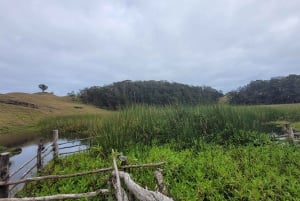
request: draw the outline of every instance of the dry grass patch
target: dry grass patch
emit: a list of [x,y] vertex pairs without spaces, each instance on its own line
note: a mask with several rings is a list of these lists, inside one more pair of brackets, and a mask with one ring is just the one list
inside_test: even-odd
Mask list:
[[39,93],[35,94],[19,93],[10,93],[8,94],[0,94],[0,134],[11,133],[11,132],[16,133],[22,132],[25,126],[26,127],[34,125],[40,120],[47,117],[80,114],[101,114],[105,115],[111,112],[101,109],[97,108],[93,106],[82,104],[74,101],[69,97],[59,97],[49,93]]

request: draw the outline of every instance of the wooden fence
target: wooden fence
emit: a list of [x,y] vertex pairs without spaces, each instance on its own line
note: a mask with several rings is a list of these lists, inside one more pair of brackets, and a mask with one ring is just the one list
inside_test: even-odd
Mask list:
[[[131,200],[124,189],[121,185],[120,179],[124,179],[125,189],[132,195],[139,200],[152,201],[157,200],[168,201],[173,199],[166,196],[167,192],[165,184],[163,183],[163,179],[161,169],[156,170],[154,175],[157,183],[157,191],[151,191],[143,188],[137,184],[130,178],[129,174],[124,171],[119,171],[116,160],[117,157],[124,162],[127,157],[118,157],[113,153],[113,166],[90,171],[64,175],[51,175],[28,178],[24,178],[36,167],[38,172],[43,166],[43,159],[52,153],[54,159],[62,155],[78,152],[79,151],[64,153],[60,154],[59,150],[76,147],[81,145],[74,145],[70,146],[66,144],[74,142],[71,141],[58,144],[58,130],[53,130],[53,142],[48,146],[46,148],[41,140],[37,150],[37,155],[22,165],[13,173],[9,174],[9,153],[0,153],[0,201],[16,201],[39,200],[54,200],[69,199],[88,198],[95,197],[107,194],[115,193],[116,199],[119,201],[124,201]],[[8,198],[11,192],[17,185],[37,181],[59,179],[75,177],[102,173],[109,172],[112,174],[110,184],[115,189],[114,191],[108,190],[111,188],[105,189],[98,189],[94,192],[90,192],[77,194],[66,194],[52,195],[41,197],[15,198]],[[125,165],[120,168],[123,170],[128,170],[134,168],[157,168],[162,166],[164,162],[156,163],[137,165]],[[29,168],[25,172],[18,180],[14,181],[8,179],[16,174],[34,160],[36,160],[36,164]],[[91,140],[91,138],[83,138],[75,141]],[[125,163],[120,164],[126,164],[126,160]],[[60,146],[64,145],[64,147]],[[78,150],[83,151],[85,150]]]
[[296,143],[298,143],[300,138],[300,132],[298,132],[294,131],[294,130],[291,126],[290,124],[284,124],[282,128],[282,129],[284,133],[285,134],[277,136],[278,138],[279,139],[284,140],[288,139]]
[[[46,148],[42,139],[38,145],[37,152],[34,156],[19,167],[18,169],[11,173],[9,173],[9,153],[0,153],[0,183],[2,182],[2,185],[0,185],[0,198],[7,197],[10,195],[13,195],[13,190],[17,187],[19,183],[3,186],[3,182],[9,182],[9,178],[11,178],[19,173],[23,170],[24,173],[17,179],[19,180],[23,180],[31,173],[36,169],[38,173],[43,167],[43,162],[47,156],[51,158],[51,153],[53,159],[66,154],[70,154],[75,153],[81,151],[85,151],[89,149],[81,149],[77,151],[70,152],[59,153],[60,150],[63,150],[77,147],[82,146],[81,144],[73,145],[74,142],[81,142],[87,140],[91,140],[91,138],[86,138],[80,139],[59,143],[58,130],[53,130],[53,141]],[[31,165],[35,160],[35,164]]]

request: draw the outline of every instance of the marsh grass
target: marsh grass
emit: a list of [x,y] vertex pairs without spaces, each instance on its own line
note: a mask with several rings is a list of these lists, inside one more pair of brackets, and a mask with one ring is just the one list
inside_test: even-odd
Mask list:
[[[104,167],[111,166],[111,148],[123,152],[130,164],[138,164],[164,161],[168,163],[163,167],[164,179],[172,197],[176,200],[194,201],[199,200],[297,200],[300,196],[299,170],[300,164],[300,147],[286,142],[278,143],[272,142],[266,133],[271,133],[280,122],[297,123],[299,119],[300,110],[297,106],[290,109],[282,106],[230,106],[224,105],[182,106],[153,107],[140,105],[131,107],[108,116],[89,115],[52,118],[39,124],[46,130],[57,128],[68,134],[72,132],[80,135],[88,133],[95,136],[94,145],[90,152],[66,157],[58,160],[58,164],[50,163],[41,174],[64,174]],[[32,196],[65,193],[79,193],[93,191],[98,188],[103,188],[107,186],[108,175],[93,175],[95,176],[60,180],[56,181],[35,183],[28,185],[20,195],[25,196]],[[153,170],[137,169],[130,172],[133,178],[141,185],[154,189]],[[104,197],[103,200],[113,200],[113,197]]]
[[103,118],[109,118],[109,114],[101,115],[90,114],[87,114],[83,115],[76,115],[58,116],[45,119],[41,120],[38,125],[39,128],[41,133],[45,133],[46,134],[51,135],[53,129],[58,129],[61,137],[85,137],[93,135],[94,128],[99,124],[101,124]]
[[192,145],[195,141],[202,140],[206,142],[220,144],[228,144],[235,143],[239,144],[258,143],[258,144],[265,143],[266,137],[262,133],[271,133],[277,128],[268,123],[274,121],[280,118],[285,119],[282,112],[277,109],[265,107],[232,106],[220,105],[206,105],[197,107],[181,106],[155,107],[149,106],[136,106],[128,108],[107,119],[103,119],[102,123],[97,125],[94,132],[96,136],[101,136],[101,141],[107,148],[114,147],[122,149],[131,143],[141,142],[150,145],[154,142],[159,144],[168,143],[175,141],[180,148],[186,148]]
[[258,145],[268,143],[269,139],[264,133],[280,132],[279,122],[296,122],[300,120],[300,107],[282,106],[239,106],[217,105],[184,106],[180,105],[160,107],[149,106],[145,105],[136,105],[110,115],[82,115],[59,117],[51,118],[41,122],[40,125],[44,132],[50,133],[52,129],[58,129],[66,135],[86,135],[95,137],[94,144],[100,144],[108,150],[112,148],[125,149],[136,143],[144,143],[145,145],[160,144],[176,142],[178,149],[190,147],[197,141],[203,141],[222,145],[237,144],[245,145],[254,143]]

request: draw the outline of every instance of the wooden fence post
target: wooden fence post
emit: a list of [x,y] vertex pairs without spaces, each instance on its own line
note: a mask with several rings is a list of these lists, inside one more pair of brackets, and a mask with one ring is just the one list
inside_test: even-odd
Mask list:
[[[9,177],[9,152],[5,152],[0,154],[0,181],[4,181],[4,182],[8,181]],[[8,198],[9,190],[9,186],[7,185],[2,185],[4,186],[0,186],[0,198]]]
[[37,157],[37,171],[40,172],[40,170],[41,170],[43,166],[42,155],[42,151],[44,148],[44,144],[42,139],[41,138],[39,145],[38,144]]
[[168,195],[169,194],[165,184],[163,181],[162,169],[158,168],[158,170],[156,170],[154,174],[156,182],[157,189],[155,190],[157,190],[165,195]]
[[57,152],[59,152],[58,147],[58,130],[53,130],[53,159],[59,158],[58,157],[59,153]]
[[289,124],[288,131],[288,137],[292,140],[294,140],[294,134],[293,129]]

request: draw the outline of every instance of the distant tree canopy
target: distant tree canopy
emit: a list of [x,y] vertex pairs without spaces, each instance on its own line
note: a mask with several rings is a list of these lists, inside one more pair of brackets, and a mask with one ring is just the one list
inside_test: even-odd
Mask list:
[[229,98],[229,102],[233,104],[272,104],[295,103],[300,103],[300,75],[290,75],[286,77],[281,77],[273,78],[269,80],[258,80],[250,82],[247,86],[242,87],[235,91],[230,92],[227,94]]
[[86,88],[80,91],[79,97],[84,103],[93,104],[99,107],[110,109],[118,109],[133,104],[165,105],[177,103],[184,104],[193,104],[206,103],[217,102],[218,100],[223,94],[212,88],[206,86],[202,87],[198,87],[192,86],[176,83],[172,83],[165,81],[135,81],[125,80],[125,81],[114,83],[113,84],[101,87],[97,86]]
[[44,91],[48,89],[48,86],[44,84],[39,84],[39,88],[43,91],[41,92],[46,92]]

